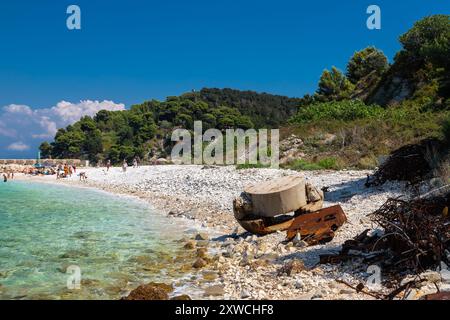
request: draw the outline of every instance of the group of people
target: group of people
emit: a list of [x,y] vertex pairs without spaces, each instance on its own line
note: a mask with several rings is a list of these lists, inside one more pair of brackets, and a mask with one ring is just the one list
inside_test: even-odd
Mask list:
[[[139,157],[135,157],[133,160],[133,168],[139,168],[140,166],[140,159]],[[126,172],[128,165],[127,161],[125,160],[127,159],[124,159],[122,164],[122,168],[123,172]]]
[[[140,163],[141,161],[139,157],[135,157],[133,160],[133,168],[138,168],[140,167]],[[122,163],[122,168],[123,172],[126,172],[128,167],[128,163],[126,159],[124,159]],[[111,162],[111,160],[107,160],[106,165],[106,172],[110,172],[109,171],[112,165]]]
[[37,167],[39,168],[33,167],[31,167],[26,169],[22,172],[26,175],[31,175],[35,176],[42,175],[52,175],[56,174],[56,172],[55,168],[51,167]]
[[56,174],[56,178],[58,179],[70,177],[73,175],[71,174],[76,174],[76,166],[72,165],[64,164],[64,166],[60,164],[57,167]]

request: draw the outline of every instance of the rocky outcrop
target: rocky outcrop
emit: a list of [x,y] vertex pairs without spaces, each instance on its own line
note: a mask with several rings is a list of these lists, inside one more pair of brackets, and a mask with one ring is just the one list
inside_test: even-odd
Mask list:
[[302,158],[306,155],[301,151],[301,147],[305,146],[304,145],[304,143],[300,138],[295,135],[290,135],[290,136],[283,140],[280,144],[280,164],[285,164],[291,162],[296,159],[301,158]]
[[385,106],[399,103],[408,98],[413,94],[414,90],[414,86],[409,79],[399,76],[393,76],[388,78],[378,86],[367,100],[368,103],[373,103]]

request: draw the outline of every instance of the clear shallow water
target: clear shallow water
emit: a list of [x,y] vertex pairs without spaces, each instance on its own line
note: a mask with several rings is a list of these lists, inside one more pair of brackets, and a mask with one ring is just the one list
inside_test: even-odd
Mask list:
[[[177,220],[169,219],[152,211],[145,203],[135,199],[118,197],[99,191],[46,184],[13,181],[0,184],[0,299],[105,299],[118,298],[125,293],[124,289],[130,289],[144,281],[166,281],[174,277],[180,277],[179,268],[171,261],[180,254],[180,244],[176,240],[182,238],[183,228]],[[81,290],[69,290],[66,285],[68,276],[65,272],[68,265],[78,265],[81,269]]]

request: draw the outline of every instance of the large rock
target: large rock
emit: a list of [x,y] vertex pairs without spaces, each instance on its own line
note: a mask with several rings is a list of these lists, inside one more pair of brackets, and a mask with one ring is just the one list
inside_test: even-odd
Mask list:
[[142,285],[138,287],[132,291],[130,293],[127,297],[122,298],[122,300],[168,300],[169,298],[168,294],[167,293],[164,289],[148,284],[144,285]]
[[197,269],[205,267],[207,264],[207,263],[204,259],[200,258],[199,258],[194,262],[193,267]]

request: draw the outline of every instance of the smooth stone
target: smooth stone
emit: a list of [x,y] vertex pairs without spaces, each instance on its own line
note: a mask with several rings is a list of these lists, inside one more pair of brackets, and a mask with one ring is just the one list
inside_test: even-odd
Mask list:
[[172,284],[168,284],[156,282],[151,282],[147,284],[147,285],[163,289],[165,292],[170,293],[174,291],[174,288]]
[[196,253],[197,257],[202,258],[207,258],[208,255],[206,254],[208,253],[207,248],[198,248]]
[[202,268],[207,265],[207,263],[204,259],[200,258],[199,258],[194,262],[195,263],[191,266],[197,269]]
[[209,238],[208,234],[202,232],[198,233],[195,237],[195,240],[209,240]]
[[195,248],[196,246],[196,242],[192,240],[191,240],[187,242],[186,243],[184,246],[185,249],[191,250]]
[[216,279],[217,279],[218,275],[216,272],[212,271],[204,271],[203,274],[203,278],[208,281],[212,281]]
[[204,296],[223,296],[225,292],[224,291],[224,287],[221,285],[214,285],[205,289],[204,294]]
[[142,285],[137,288],[131,291],[129,295],[126,297],[122,298],[122,300],[168,300],[169,298],[167,292],[160,288],[149,285]]
[[241,298],[244,299],[249,298],[251,296],[249,292],[247,290],[243,290],[241,293]]
[[295,284],[295,288],[298,289],[303,289],[304,287],[304,285],[302,281],[298,280]]

